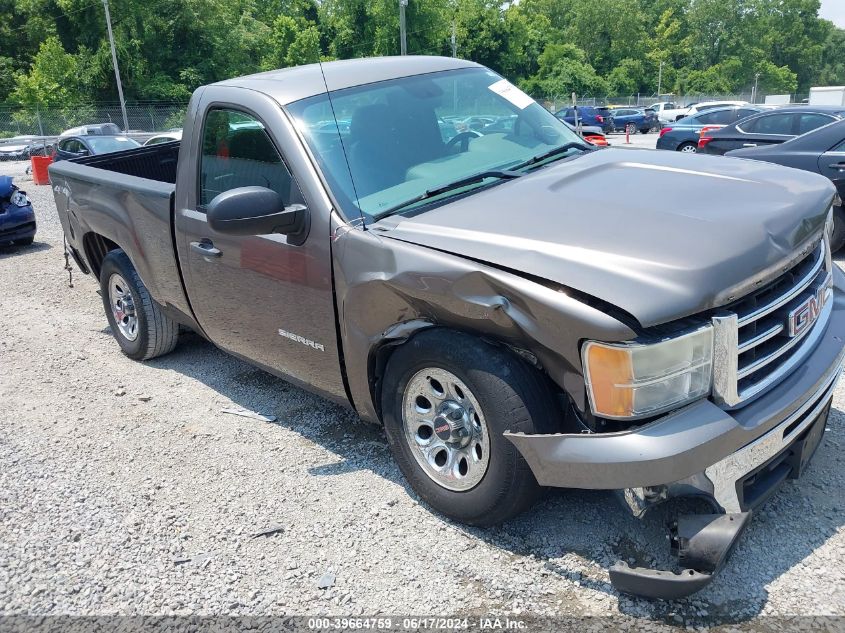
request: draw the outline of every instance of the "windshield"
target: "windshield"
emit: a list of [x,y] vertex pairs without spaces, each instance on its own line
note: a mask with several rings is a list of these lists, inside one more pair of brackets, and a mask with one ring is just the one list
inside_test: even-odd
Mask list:
[[128,149],[141,146],[140,144],[132,139],[125,137],[87,136],[86,141],[96,154],[109,153]]
[[[506,170],[563,144],[582,142],[580,138],[549,112],[511,84],[493,72],[480,67],[406,77],[332,92],[331,104],[326,93],[288,105],[348,219],[363,215],[367,220],[446,185],[490,170]],[[461,189],[449,192],[454,195],[462,193]]]

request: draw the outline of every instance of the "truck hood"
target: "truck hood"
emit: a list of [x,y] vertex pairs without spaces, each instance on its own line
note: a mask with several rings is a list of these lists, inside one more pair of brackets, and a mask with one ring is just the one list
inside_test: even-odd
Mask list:
[[543,278],[610,303],[630,314],[645,328],[730,303],[775,275],[821,233],[834,192],[830,181],[818,175],[765,163],[720,157],[645,150],[608,149],[569,159],[412,217],[392,216],[372,226],[388,237],[444,251],[536,278]]

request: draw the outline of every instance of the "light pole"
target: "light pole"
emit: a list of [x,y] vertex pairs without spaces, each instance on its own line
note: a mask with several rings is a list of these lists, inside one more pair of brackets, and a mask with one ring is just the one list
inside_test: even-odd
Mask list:
[[110,17],[108,0],[103,0],[105,11],[106,21],[111,50],[118,92],[122,113],[124,125],[124,132],[129,130],[128,120],[122,87],[117,58]]
[[758,87],[758,84],[760,73],[756,73],[755,76],[755,82],[753,91],[752,96],[752,103],[756,103]]
[[401,55],[407,55],[406,30],[406,20],[405,11],[409,0],[399,0],[400,22],[400,49]]
[[661,61],[659,66],[659,70],[658,85],[657,94],[658,98],[659,98],[661,94],[662,84],[662,75],[663,67],[665,63],[665,61]]

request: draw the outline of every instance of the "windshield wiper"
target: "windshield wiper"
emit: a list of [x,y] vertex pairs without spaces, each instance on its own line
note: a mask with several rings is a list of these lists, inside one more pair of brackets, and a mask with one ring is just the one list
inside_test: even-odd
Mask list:
[[403,209],[418,203],[437,196],[447,192],[459,189],[481,182],[487,179],[492,178],[507,180],[520,177],[525,174],[512,170],[488,170],[468,177],[462,178],[435,188],[427,190],[421,194],[387,209],[373,216],[373,221],[377,221],[394,214]]
[[571,149],[579,149],[585,152],[593,151],[596,148],[581,142],[569,142],[537,155],[511,168],[516,171],[536,164],[553,157],[567,152]]

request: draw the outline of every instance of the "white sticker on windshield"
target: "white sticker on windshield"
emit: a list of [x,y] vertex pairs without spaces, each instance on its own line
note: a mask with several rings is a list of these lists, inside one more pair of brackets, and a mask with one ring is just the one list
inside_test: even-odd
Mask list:
[[124,136],[116,136],[115,139],[119,141],[124,141],[128,140],[128,138]]
[[503,79],[488,86],[490,90],[498,94],[520,109],[524,109],[535,102],[532,98],[505,79]]

